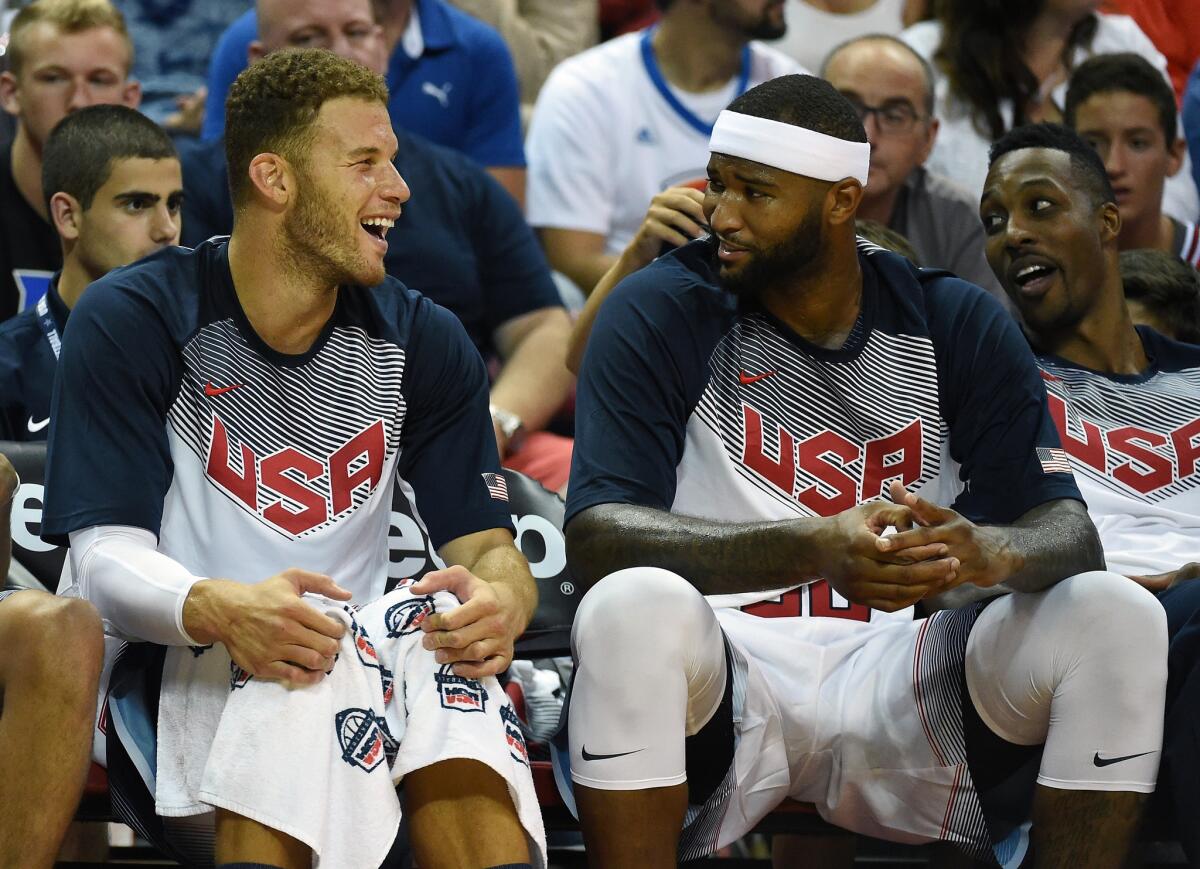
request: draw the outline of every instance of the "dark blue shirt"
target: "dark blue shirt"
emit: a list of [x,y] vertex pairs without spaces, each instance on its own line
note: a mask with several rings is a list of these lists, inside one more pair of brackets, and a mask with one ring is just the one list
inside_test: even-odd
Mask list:
[[[425,48],[419,58],[410,58],[399,43],[393,51],[386,75],[390,96],[388,108],[394,125],[471,156],[480,166],[525,167],[520,114],[519,87],[512,58],[502,38],[493,28],[440,0],[414,0]],[[202,135],[207,141],[223,135],[225,98],[238,72],[246,67],[248,45],[257,38],[257,18],[252,8],[225,31],[213,55],[208,78],[208,97]]]
[[56,273],[46,294],[46,309],[31,308],[0,324],[0,440],[25,441],[42,441],[47,438],[51,398],[58,358],[58,351],[69,313],[57,290],[58,275]]
[[[494,331],[509,320],[542,308],[562,305],[536,239],[512,197],[486,172],[458,152],[432,144],[398,130],[399,152],[395,163],[412,194],[394,228],[387,235],[389,249],[384,261],[387,272],[457,314],[480,353],[491,354]],[[229,234],[233,221],[222,141],[182,147],[184,183],[183,243],[193,247],[211,236]]]

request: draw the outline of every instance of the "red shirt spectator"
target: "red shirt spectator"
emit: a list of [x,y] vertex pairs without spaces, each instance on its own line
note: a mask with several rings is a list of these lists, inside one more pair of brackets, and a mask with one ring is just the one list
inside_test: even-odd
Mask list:
[[1105,0],[1102,11],[1131,16],[1167,59],[1169,74],[1178,100],[1182,98],[1188,75],[1200,56],[1200,10],[1193,0]]

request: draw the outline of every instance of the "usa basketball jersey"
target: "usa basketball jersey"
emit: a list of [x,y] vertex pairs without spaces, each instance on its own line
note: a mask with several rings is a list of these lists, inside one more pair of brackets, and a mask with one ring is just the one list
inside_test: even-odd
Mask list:
[[1138,375],[1112,375],[1089,370],[1052,356],[1039,357],[1051,413],[1092,518],[1099,531],[1109,569],[1131,576],[1168,572],[1200,559],[1200,347],[1175,341],[1141,325],[1137,329],[1151,365]]
[[[700,240],[666,256],[622,282],[599,312],[582,368],[578,392],[576,441],[566,522],[591,506],[607,503],[635,504],[720,522],[736,523],[830,516],[885,495],[892,480],[977,522],[1009,523],[1044,501],[1080,497],[1068,467],[1054,462],[1059,445],[1033,356],[1013,319],[985,292],[944,272],[918,270],[901,257],[860,240],[859,261],[863,277],[861,312],[843,347],[831,350],[811,344],[758,305],[740,302],[715,284],[712,242]],[[708,597],[713,607],[743,607],[756,614],[778,616],[823,615],[870,621],[872,611],[846,601],[824,585]]]
[[487,484],[499,470],[487,403],[488,380],[480,357],[454,316],[390,278],[376,288],[341,287],[333,314],[308,353],[283,355],[260,340],[242,310],[232,280],[224,238],[191,249],[171,248],[93,283],[72,315],[51,413],[43,535],[60,544],[71,531],[99,525],[132,525],[158,534],[158,548],[198,576],[257,582],[292,566],[330,575],[364,604],[386,590],[392,486],[402,486],[434,547],[474,531],[511,526],[506,503]]

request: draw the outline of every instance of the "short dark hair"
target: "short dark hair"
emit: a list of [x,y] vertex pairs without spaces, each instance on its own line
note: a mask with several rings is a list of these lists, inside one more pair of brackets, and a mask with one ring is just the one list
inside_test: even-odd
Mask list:
[[1159,317],[1174,326],[1175,336],[1178,340],[1200,345],[1200,276],[1194,268],[1176,256],[1161,250],[1126,250],[1119,255],[1120,271],[1126,299],[1137,299]]
[[1177,133],[1177,112],[1174,92],[1161,73],[1142,56],[1132,53],[1098,54],[1083,63],[1071,74],[1063,111],[1065,123],[1075,129],[1077,108],[1096,94],[1129,93],[1149,99],[1157,111],[1166,146],[1170,148],[1174,143]]
[[272,53],[241,72],[231,87],[226,103],[225,147],[232,199],[235,208],[244,202],[250,188],[248,173],[250,162],[260,153],[276,153],[299,165],[305,165],[305,153],[312,140],[314,122],[323,104],[334,99],[348,97],[387,104],[388,92],[382,78],[356,63],[323,49],[286,49]]
[[750,89],[735,99],[728,107],[729,111],[789,124],[852,142],[866,143],[867,138],[864,126],[850,102],[826,81],[812,75],[790,74],[766,81]]
[[991,147],[989,154],[989,167],[1006,154],[1022,149],[1041,148],[1060,151],[1068,154],[1076,183],[1083,188],[1096,207],[1109,202],[1115,203],[1116,198],[1104,165],[1096,151],[1073,130],[1061,124],[1047,123],[1037,123],[1014,128],[999,138]]
[[78,110],[68,115],[56,125],[44,146],[42,172],[43,192],[47,202],[58,192],[67,193],[77,200],[85,211],[90,207],[98,190],[108,181],[115,163],[122,159],[141,158],[153,160],[179,159],[172,140],[162,128],[136,110],[120,105],[97,105]]
[[935,110],[935,78],[932,66],[926,58],[901,39],[889,34],[876,33],[854,37],[838,44],[826,55],[820,70],[821,78],[827,78],[827,69],[834,56],[849,47],[866,42],[882,42],[895,45],[903,49],[918,62],[924,78],[926,93],[924,104],[924,112],[931,117]]

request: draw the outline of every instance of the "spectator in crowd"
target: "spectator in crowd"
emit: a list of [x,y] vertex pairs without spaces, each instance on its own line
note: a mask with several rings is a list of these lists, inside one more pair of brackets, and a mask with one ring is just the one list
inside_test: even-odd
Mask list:
[[[74,815],[85,784],[93,741],[97,686],[104,654],[103,629],[95,609],[86,601],[56,597],[42,590],[0,590],[0,695],[3,699],[0,732],[0,863],[14,869],[50,869]],[[7,458],[0,457],[0,547],[0,568],[7,577],[11,554],[10,512],[19,482]]]
[[1200,273],[1174,255],[1165,252],[1152,250],[1123,251],[1120,256],[1120,271],[1127,307],[1134,324],[1147,326],[1177,341],[1200,345]]
[[788,28],[787,34],[772,45],[809,69],[820,69],[830,48],[870,34],[898,35],[904,28],[922,19],[928,5],[928,0],[785,0],[785,17]]
[[986,261],[983,248],[984,236],[977,219],[977,200],[957,184],[924,168],[938,135],[939,123],[934,114],[934,79],[929,64],[901,40],[887,36],[866,36],[835,48],[827,59],[821,75],[851,102],[859,113],[871,143],[871,171],[858,212],[861,218],[876,220],[905,236],[917,251],[923,265],[945,269],[985,289],[1008,304]]
[[183,187],[179,161],[169,136],[150,119],[125,106],[92,106],[69,115],[52,132],[43,152],[43,188],[53,224],[61,240],[64,262],[36,307],[0,324],[0,440],[45,440],[48,434],[50,400],[62,339],[70,312],[90,284],[114,268],[129,264],[179,241]]
[[[402,812],[395,786],[400,780],[417,863],[423,866],[545,865],[544,834],[515,713],[494,676],[505,668],[536,604],[536,585],[515,543],[489,422],[485,368],[454,316],[384,274],[384,237],[409,192],[390,161],[396,150],[381,77],[326,50],[276,52],[244,71],[229,93],[227,143],[237,218],[232,236],[191,249],[175,247],[102,277],[73,311],[54,391],[42,532],[52,543],[70,542],[72,592],[94,602],[115,635],[142,643],[112,665],[148,686],[135,740],[111,730],[106,755],[114,804],[126,820],[188,865],[310,866],[316,853],[331,866],[378,866],[393,843]],[[413,496],[434,546],[449,567],[386,593],[388,532],[395,488]],[[147,784],[138,750],[158,759]]]
[[[927,167],[958,182],[974,196],[979,196],[987,170],[989,144],[1010,129],[1032,121],[1060,121],[1070,72],[1090,56],[1127,51],[1142,55],[1166,78],[1166,61],[1133,20],[1126,16],[1095,13],[1096,0],[946,0],[938,5],[938,20],[921,22],[905,31],[901,37],[932,63],[937,77],[937,113],[942,125]],[[1193,220],[1200,212],[1200,197],[1188,174],[1180,174],[1167,183],[1163,210],[1180,220]]]
[[500,33],[508,46],[514,62],[520,87],[522,119],[527,124],[538,93],[553,68],[563,60],[596,44],[598,37],[598,0],[449,0],[453,5],[492,26]]
[[1188,76],[1200,53],[1200,16],[1196,16],[1196,7],[1193,0],[1105,0],[1101,8],[1105,12],[1130,16],[1166,58],[1171,84],[1178,100],[1182,95]]
[[1194,221],[1181,221],[1162,212],[1162,193],[1166,180],[1180,172],[1187,147],[1180,135],[1174,95],[1164,78],[1142,57],[1128,52],[1094,56],[1079,66],[1072,75],[1064,106],[1064,122],[1097,150],[1107,170],[1121,214],[1120,250],[1147,248],[1170,252],[1194,266],[1200,266],[1200,229]]
[[121,15],[105,0],[36,0],[16,14],[9,36],[8,69],[0,74],[0,99],[6,112],[19,118],[14,141],[0,151],[0,319],[5,319],[32,305],[44,293],[50,277],[63,264],[59,239],[49,220],[42,184],[42,151],[47,137],[58,122],[72,111],[94,104],[119,104],[137,108],[141,88],[128,78],[134,52]]
[[1193,178],[1198,188],[1200,188],[1200,59],[1198,59],[1187,83],[1181,102],[1181,119],[1185,137],[1188,143],[1189,157],[1192,167]]
[[[441,0],[374,0],[383,28],[387,57],[386,78],[389,89],[389,111],[397,127],[465,154],[489,171],[521,204],[525,194],[525,159],[522,141],[519,87],[512,58],[502,38],[491,28]],[[229,86],[238,73],[263,50],[256,10],[251,10],[235,21],[220,39],[209,69],[207,102],[202,137],[210,140],[220,136],[224,125],[223,106]],[[339,32],[326,27],[293,33],[292,47],[325,47],[341,54],[375,42],[374,31],[362,16]],[[304,0],[259,0],[278,14],[285,14]],[[320,5],[333,18],[344,20],[345,0],[328,0]]]
[[[484,358],[498,358],[501,363],[491,390],[497,443],[506,466],[526,473],[556,492],[564,488],[569,474],[571,440],[543,430],[569,395],[572,380],[563,362],[570,324],[538,244],[516,205],[495,180],[465,156],[410,134],[392,117],[400,147],[395,162],[413,194],[396,226],[390,230],[384,268],[456,314]],[[223,140],[183,148],[185,192],[183,240],[189,247],[232,230],[233,218]],[[259,4],[262,39],[256,46],[256,57],[289,46],[303,33],[344,33],[360,22],[373,27],[372,8],[368,0],[288,0],[284,9],[276,2]],[[332,39],[337,52],[367,67],[380,63],[369,42]]]
[[708,136],[718,112],[750,86],[800,68],[789,58],[752,40],[778,37],[785,32],[781,3],[730,3],[723,0],[657,0],[664,17],[656,28],[621,36],[562,62],[551,75],[537,101],[527,143],[530,162],[528,217],[539,231],[550,264],[588,294],[634,236],[654,195],[671,186],[704,179]]
[[873,220],[856,218],[856,231],[858,236],[879,246],[905,257],[916,266],[924,266],[919,255],[908,238],[883,223]]
[[1108,569],[1131,578],[1156,593],[1167,614],[1171,635],[1165,733],[1159,790],[1171,798],[1176,831],[1193,866],[1200,865],[1200,759],[1195,738],[1200,721],[1200,586],[1200,572],[1200,346],[1179,343],[1145,326],[1134,326],[1126,306],[1118,260],[1121,216],[1103,166],[1088,145],[1063,125],[1034,125],[1010,132],[997,142],[979,211],[988,234],[988,259],[1019,309],[1029,339],[1037,353],[1048,401],[1064,450],[1100,536]]
[[197,135],[204,111],[205,81],[209,60],[219,37],[230,23],[252,6],[253,0],[172,0],[166,3],[153,0],[112,0],[113,4],[123,15],[133,42],[137,49],[132,74],[142,87],[141,111],[174,131]]
[[[620,285],[601,310],[581,369],[575,462],[565,518],[571,572],[588,590],[576,614],[569,724],[571,773],[590,859],[602,866],[672,867],[742,835],[785,797],[813,801],[824,818],[853,831],[910,842],[949,840],[988,860],[1024,847],[1020,814],[1000,820],[990,790],[1026,765],[1040,767],[1023,790],[1034,802],[1033,845],[1041,866],[1120,867],[1135,837],[1141,801],[1155,788],[1166,668],[1166,620],[1154,597],[1123,577],[1105,572],[1098,539],[1061,451],[1035,361],[1014,320],[985,291],[855,238],[854,216],[871,153],[858,114],[827,82],[808,76],[788,76],[761,85],[734,101],[715,123],[704,210],[713,235],[661,258]],[[978,600],[1007,590],[988,605],[970,604],[915,621],[908,606],[923,598]],[[805,583],[825,578],[842,603],[809,600]],[[843,618],[781,618],[823,611]]]

